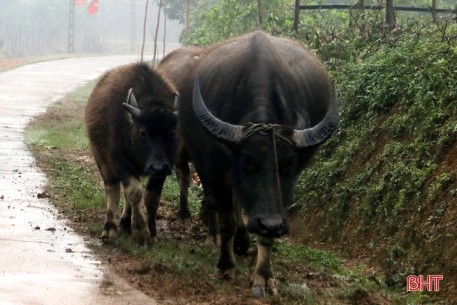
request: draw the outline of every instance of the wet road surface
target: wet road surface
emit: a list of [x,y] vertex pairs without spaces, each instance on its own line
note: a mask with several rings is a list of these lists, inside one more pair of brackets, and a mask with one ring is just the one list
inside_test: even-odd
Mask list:
[[137,61],[136,56],[110,56],[106,57],[69,59],[35,64],[0,73],[0,305],[35,305],[60,304],[70,305],[139,304],[157,304],[154,300],[132,288],[121,279],[107,270],[85,244],[83,238],[75,234],[58,215],[56,209],[44,198],[38,198],[44,187],[46,180],[45,176],[35,167],[33,158],[27,150],[23,140],[24,128],[33,116],[45,111],[46,107],[77,87],[97,77],[107,69],[123,64]]

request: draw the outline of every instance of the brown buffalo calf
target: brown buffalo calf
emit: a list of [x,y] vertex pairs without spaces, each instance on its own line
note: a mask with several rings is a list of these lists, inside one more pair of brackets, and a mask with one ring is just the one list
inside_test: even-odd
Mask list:
[[[133,237],[141,243],[151,241],[156,237],[156,214],[164,180],[170,174],[174,163],[176,116],[173,109],[174,100],[177,95],[176,88],[158,72],[143,63],[122,66],[106,72],[95,86],[87,104],[85,118],[91,149],[103,179],[107,200],[106,219],[101,237],[105,239],[116,235],[117,228],[114,222],[120,198],[120,183],[124,187],[125,204],[120,223],[121,230],[132,233]],[[149,177],[144,196],[140,179],[143,175]],[[140,204],[144,201],[148,214],[147,223]]]

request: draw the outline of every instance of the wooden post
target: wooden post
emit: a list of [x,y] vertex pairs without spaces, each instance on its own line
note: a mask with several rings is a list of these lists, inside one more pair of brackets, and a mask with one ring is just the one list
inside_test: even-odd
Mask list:
[[296,35],[298,31],[299,20],[300,8],[300,0],[295,0],[294,20],[293,27],[293,31]]
[[436,22],[436,0],[432,0],[432,17],[434,22]]
[[389,31],[391,31],[395,28],[395,24],[394,9],[393,0],[386,0],[386,23]]

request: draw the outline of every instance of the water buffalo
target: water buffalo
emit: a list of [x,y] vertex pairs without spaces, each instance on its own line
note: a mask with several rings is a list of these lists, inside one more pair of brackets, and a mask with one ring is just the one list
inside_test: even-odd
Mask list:
[[[175,87],[157,71],[143,63],[122,66],[109,71],[102,76],[91,93],[86,107],[85,118],[91,148],[98,167],[103,178],[107,200],[107,209],[102,238],[109,238],[115,235],[117,230],[114,220],[120,198],[120,183],[124,187],[125,204],[120,222],[120,229],[132,234],[134,239],[142,243],[153,241],[156,235],[156,214],[164,180],[171,172],[174,162],[176,143],[175,133],[177,121],[174,109],[174,103],[177,92]],[[140,180],[141,176],[149,176],[144,197]],[[148,214],[147,223],[142,212],[141,202],[144,201]]]
[[176,82],[180,95],[180,101],[178,105],[178,129],[188,155],[195,166],[206,192],[213,196],[219,218],[221,241],[218,267],[223,277],[232,277],[235,269],[234,244],[237,234],[244,229],[240,208],[247,215],[247,230],[257,237],[257,256],[256,265],[251,277],[251,289],[254,296],[263,297],[268,293],[277,294],[276,285],[271,268],[271,251],[274,239],[288,233],[287,207],[291,200],[293,189],[298,175],[316,151],[317,146],[326,140],[336,129],[339,116],[335,89],[318,59],[298,43],[287,39],[272,37],[261,31],[255,31],[250,34],[214,45],[200,54],[198,62],[193,69],[184,72],[188,73],[185,83]]
[[[175,84],[178,89],[189,83],[193,83],[193,72],[197,66],[200,58],[200,56],[205,49],[205,47],[191,45],[193,46],[187,46],[176,49],[166,55],[162,60],[158,68],[163,74]],[[188,189],[190,181],[190,176],[189,159],[182,141],[178,141],[177,146],[176,172],[178,181],[180,188],[180,203],[177,217],[184,225],[188,225],[190,222],[191,216],[188,204]]]

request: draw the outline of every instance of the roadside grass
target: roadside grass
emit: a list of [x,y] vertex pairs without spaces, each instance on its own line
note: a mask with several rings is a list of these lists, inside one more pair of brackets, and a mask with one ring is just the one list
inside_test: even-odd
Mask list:
[[[214,245],[205,242],[206,229],[198,220],[199,203],[201,199],[200,188],[192,186],[190,192],[190,203],[194,221],[190,228],[181,228],[176,221],[176,213],[179,194],[176,178],[172,176],[166,182],[163,192],[163,201],[159,211],[158,225],[159,242],[152,246],[138,246],[130,237],[120,235],[107,244],[93,243],[94,250],[108,257],[108,264],[114,252],[128,258],[116,258],[125,264],[110,263],[112,267],[131,284],[156,298],[172,299],[175,304],[263,304],[250,298],[249,279],[253,261],[252,256],[238,258],[238,274],[234,280],[224,281],[219,279],[216,269],[218,250]],[[49,178],[46,191],[51,201],[79,232],[91,236],[94,241],[102,230],[105,212],[105,197],[99,173],[89,151],[83,117],[85,104],[95,81],[70,94],[50,107],[47,112],[31,122],[25,133],[26,143],[36,158],[39,166]],[[347,262],[328,252],[314,249],[283,239],[276,242],[273,253],[273,268],[279,283],[280,296],[268,298],[264,304],[423,304],[423,294],[406,294],[404,290],[389,289],[375,272],[365,266],[356,264],[349,268]]]

